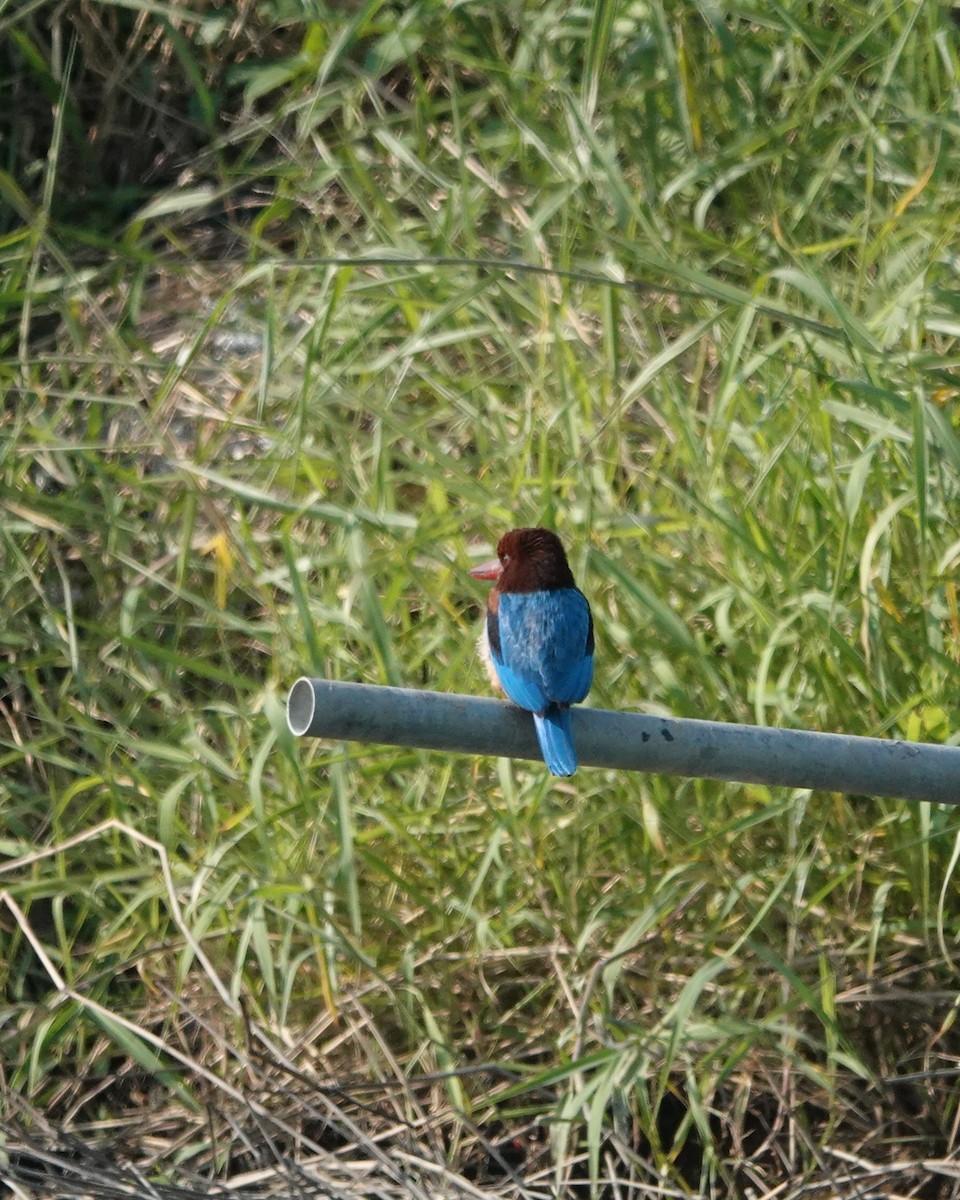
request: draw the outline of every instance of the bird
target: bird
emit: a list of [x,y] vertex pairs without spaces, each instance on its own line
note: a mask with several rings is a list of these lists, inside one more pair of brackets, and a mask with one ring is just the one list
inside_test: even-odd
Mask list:
[[488,597],[485,624],[478,644],[494,687],[499,686],[512,702],[531,712],[545,763],[553,776],[571,776],[579,766],[570,722],[570,705],[586,698],[593,677],[594,631],[589,602],[576,585],[561,542],[556,534],[544,528],[516,528],[504,534],[498,542],[496,557],[469,570],[471,577],[496,582]]

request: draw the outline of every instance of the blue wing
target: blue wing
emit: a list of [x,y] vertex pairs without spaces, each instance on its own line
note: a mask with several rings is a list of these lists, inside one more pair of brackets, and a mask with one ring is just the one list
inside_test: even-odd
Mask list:
[[536,592],[500,594],[498,605],[490,611],[488,634],[493,662],[506,695],[515,703],[535,713],[543,713],[551,703],[570,704],[582,700],[589,690],[593,671],[593,629],[588,602],[578,589],[564,588]]

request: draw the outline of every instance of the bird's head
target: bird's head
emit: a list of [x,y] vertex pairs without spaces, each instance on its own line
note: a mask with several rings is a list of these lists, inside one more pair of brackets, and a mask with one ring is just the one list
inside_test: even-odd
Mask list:
[[509,531],[500,538],[497,547],[497,557],[470,570],[470,574],[476,578],[497,581],[497,590],[502,593],[528,592],[576,587],[560,539],[551,531],[540,528],[523,528]]

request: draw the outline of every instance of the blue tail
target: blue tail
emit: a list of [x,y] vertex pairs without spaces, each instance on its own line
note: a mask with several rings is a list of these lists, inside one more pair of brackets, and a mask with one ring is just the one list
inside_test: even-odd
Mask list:
[[578,760],[573,741],[569,707],[551,704],[542,716],[534,713],[534,721],[539,742],[546,765],[552,774],[559,776],[570,776],[577,770]]

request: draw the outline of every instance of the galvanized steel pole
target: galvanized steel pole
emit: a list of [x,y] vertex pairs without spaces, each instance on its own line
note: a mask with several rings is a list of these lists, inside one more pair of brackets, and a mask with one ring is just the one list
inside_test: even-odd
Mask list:
[[[954,804],[960,804],[960,747],[642,715],[574,707],[571,717],[581,764],[609,768]],[[537,760],[541,758],[530,714],[508,703],[472,696],[302,678],[292,686],[287,705],[288,726],[295,735],[416,747],[451,752]]]

